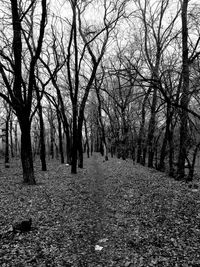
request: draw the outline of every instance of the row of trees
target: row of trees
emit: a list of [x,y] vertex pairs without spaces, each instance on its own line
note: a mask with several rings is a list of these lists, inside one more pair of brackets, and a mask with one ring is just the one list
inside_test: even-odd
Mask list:
[[47,125],[49,125],[49,150],[53,156],[56,133],[58,142],[57,147],[60,152],[61,162],[64,163],[64,153],[73,173],[77,173],[77,165],[83,168],[83,153],[85,148],[88,155],[95,149],[104,153],[107,161],[109,152],[123,158],[130,156],[139,163],[165,170],[178,179],[185,179],[186,163],[189,168],[188,179],[192,179],[200,142],[198,136],[200,116],[198,112],[199,96],[198,92],[199,64],[199,6],[193,1],[146,0],[126,1],[119,0],[99,1],[65,0],[60,7],[45,0],[20,1],[12,0],[4,2],[4,12],[1,12],[0,47],[1,98],[6,115],[6,161],[8,161],[9,134],[11,151],[13,151],[13,136],[17,139],[16,128],[9,122],[15,120],[19,123],[21,134],[21,144],[20,148],[24,183],[35,184],[33,161],[33,147],[39,147],[42,169],[46,170]]
[[[189,170],[187,179],[192,179],[194,171],[195,162],[199,146],[198,133],[199,135],[199,127],[197,117],[199,120],[199,114],[196,110],[199,98],[198,93],[199,65],[198,59],[199,53],[199,29],[198,12],[199,8],[193,1],[188,12],[188,7],[189,1],[181,1],[172,3],[164,0],[162,1],[136,1],[137,9],[135,17],[140,28],[128,47],[122,47],[118,46],[118,50],[114,57],[107,64],[107,80],[103,89],[108,95],[106,106],[106,113],[108,113],[108,98],[115,102],[116,108],[113,115],[110,119],[110,125],[115,123],[120,116],[121,122],[117,138],[117,144],[126,144],[130,149],[130,143],[134,141],[132,152],[134,159],[137,150],[137,162],[145,164],[147,155],[148,155],[147,163],[150,168],[155,167],[161,170],[166,170],[165,162],[168,157],[168,168],[170,175],[174,176],[178,179],[185,178],[186,162]],[[113,91],[106,89],[108,82],[113,84],[109,86]],[[138,27],[134,31],[138,31]]]
[[[40,122],[41,148],[41,158],[45,170],[44,128],[43,113],[42,114],[43,105],[42,101],[44,94],[47,98],[59,111],[58,119],[63,122],[63,127],[67,136],[68,148],[72,169],[72,173],[76,173],[77,169],[77,151],[79,154],[79,165],[81,168],[83,164],[82,149],[82,131],[84,119],[84,109],[99,65],[105,53],[110,34],[116,26],[119,20],[123,15],[126,1],[96,1],[96,3],[89,1],[79,1],[75,0],[67,1],[63,1],[63,8],[65,8],[65,14],[58,18],[56,14],[51,14],[50,9],[53,8],[53,3],[49,3],[49,10],[47,0],[38,1],[36,0],[30,1],[6,1],[1,16],[2,23],[1,28],[1,62],[0,66],[2,90],[0,95],[12,108],[19,122],[21,133],[21,156],[23,171],[23,178],[25,183],[35,184],[31,142],[31,122],[38,111]],[[68,117],[63,95],[67,95],[70,100],[69,107],[72,120],[72,134],[70,137],[69,128]],[[87,20],[87,10],[91,8],[101,14],[98,20],[93,23],[91,19]],[[65,88],[65,92],[61,91],[61,83]],[[94,9],[96,4],[98,4],[98,8]],[[52,22],[47,24],[48,20]],[[47,89],[48,85],[51,89]]]

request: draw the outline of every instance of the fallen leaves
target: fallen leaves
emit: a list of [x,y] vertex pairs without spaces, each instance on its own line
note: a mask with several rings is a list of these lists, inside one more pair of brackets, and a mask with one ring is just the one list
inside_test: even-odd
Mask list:
[[[189,188],[184,184],[176,181],[158,172],[152,171],[137,164],[133,165],[131,161],[121,161],[117,159],[110,159],[104,163],[99,155],[85,161],[85,169],[79,171],[75,177],[70,174],[70,168],[64,164],[58,166],[56,162],[51,162],[48,167],[48,171],[44,173],[36,169],[38,186],[25,186],[21,184],[21,173],[15,162],[10,169],[3,169],[0,177],[1,185],[0,191],[1,195],[0,202],[0,265],[5,267],[10,266],[37,266],[98,267],[113,267],[182,266],[194,266],[200,264],[200,255],[199,251],[200,243],[200,194],[198,188],[194,187]],[[14,223],[26,219],[33,218],[33,228],[30,232],[13,235],[11,230]]]

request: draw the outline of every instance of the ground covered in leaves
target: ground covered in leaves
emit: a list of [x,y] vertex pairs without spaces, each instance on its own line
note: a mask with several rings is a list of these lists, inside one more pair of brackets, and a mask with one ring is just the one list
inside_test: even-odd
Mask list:
[[[78,171],[78,175],[71,175],[69,165],[61,165],[57,162],[49,163],[47,172],[38,171],[40,167],[36,167],[37,186],[29,186],[21,184],[22,176],[19,162],[13,162],[10,169],[6,169],[1,165],[0,181],[0,266],[5,267],[10,266],[27,267],[31,266],[100,267],[127,267],[170,266],[179,267],[200,266],[200,192],[198,188],[189,188],[187,184],[176,181],[159,172],[134,164],[130,160],[125,161],[115,158],[105,162],[101,156],[95,154],[91,159],[85,159],[85,168]],[[32,231],[25,233],[12,233],[13,223],[30,218],[33,219]]]

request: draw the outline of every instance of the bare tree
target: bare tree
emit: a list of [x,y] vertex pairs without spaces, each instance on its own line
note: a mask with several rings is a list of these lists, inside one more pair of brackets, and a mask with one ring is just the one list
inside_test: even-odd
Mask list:
[[[8,102],[12,107],[18,119],[21,131],[21,157],[23,172],[23,179],[24,183],[32,184],[36,184],[34,173],[32,154],[31,139],[30,131],[31,127],[31,114],[34,86],[35,70],[40,53],[41,53],[47,14],[47,5],[46,0],[41,0],[41,18],[40,22],[35,22],[35,27],[38,32],[37,44],[35,41],[30,47],[29,39],[32,34],[36,34],[33,29],[33,24],[27,22],[34,21],[33,17],[35,9],[36,1],[31,1],[27,3],[27,1],[22,1],[12,0],[7,8],[9,13],[8,18],[10,21],[9,34],[12,38],[12,42],[8,48],[7,43],[2,44],[0,56],[0,71],[7,93],[5,94],[1,91],[0,96]],[[2,40],[9,41],[1,31]]]
[[[95,78],[98,67],[105,53],[107,45],[109,40],[109,36],[116,26],[119,20],[124,15],[124,8],[126,4],[126,1],[107,1],[103,0],[98,2],[98,5],[102,3],[101,10],[102,15],[99,21],[95,24],[84,18],[88,7],[93,5],[93,9],[95,4],[88,1],[69,1],[72,13],[71,22],[67,24],[70,26],[69,41],[68,39],[66,63],[67,71],[67,82],[69,90],[72,107],[73,128],[72,160],[71,173],[77,173],[77,161],[79,158],[79,167],[83,167],[83,155],[82,132],[84,117],[84,112],[89,93]],[[84,90],[80,89],[84,87]]]
[[165,24],[166,15],[169,7],[170,1],[168,0],[156,1],[152,6],[149,0],[142,1],[138,0],[136,2],[138,6],[139,10],[139,17],[143,25],[144,33],[143,39],[144,46],[143,48],[144,56],[146,59],[146,63],[149,69],[149,74],[152,82],[150,83],[151,95],[151,113],[149,121],[148,130],[147,142],[148,156],[148,166],[153,168],[154,152],[154,147],[153,143],[156,126],[156,117],[158,101],[158,94],[160,74],[160,69],[161,61],[164,55],[166,49],[176,35],[173,31],[174,26],[179,14],[179,7],[177,7],[177,11],[168,24]]

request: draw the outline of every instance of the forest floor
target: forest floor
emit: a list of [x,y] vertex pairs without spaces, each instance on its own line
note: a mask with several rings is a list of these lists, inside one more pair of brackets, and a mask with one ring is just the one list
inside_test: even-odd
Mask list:
[[[114,158],[104,162],[101,156],[95,154],[89,159],[85,159],[84,169],[79,169],[76,175],[70,174],[70,167],[65,164],[61,165],[57,162],[49,162],[47,172],[40,171],[38,166],[35,173],[37,182],[37,186],[29,186],[21,184],[22,176],[19,162],[13,162],[8,170],[0,165],[0,266],[5,267],[10,266],[27,267],[32,266],[41,267],[45,266],[86,267],[129,267],[168,266],[175,267],[200,266],[200,193],[199,188],[189,188],[187,184],[173,180],[163,173],[135,164],[130,160],[125,161]],[[33,219],[32,230],[26,233],[12,233],[12,227],[14,223],[31,218]]]

